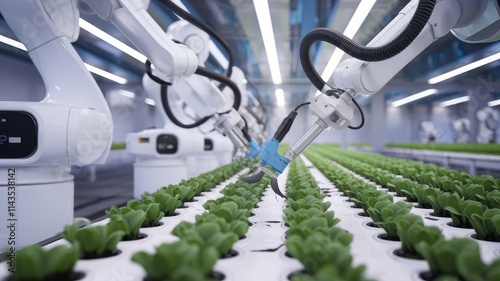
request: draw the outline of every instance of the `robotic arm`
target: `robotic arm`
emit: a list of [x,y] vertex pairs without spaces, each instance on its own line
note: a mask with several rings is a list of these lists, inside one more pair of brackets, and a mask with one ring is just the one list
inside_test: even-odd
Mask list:
[[202,72],[197,55],[186,45],[174,43],[146,11],[149,1],[145,0],[81,0],[83,8],[88,11],[93,11],[101,18],[112,22],[141,52],[145,54],[154,66],[151,73],[166,83],[175,84],[183,89],[182,98],[190,107],[194,109],[199,117],[213,116],[215,120],[215,129],[222,134],[228,136],[238,149],[247,152],[248,143],[241,131],[241,117],[236,111],[239,106],[239,102],[235,103],[235,108],[224,114],[216,114],[225,102],[223,95],[207,78],[192,74]]
[[[276,193],[284,197],[277,185],[276,177],[280,175],[289,163],[304,151],[323,130],[330,128],[339,130],[347,128],[356,129],[362,126],[354,127],[350,125],[353,115],[352,104],[358,105],[354,99],[355,95],[371,95],[377,93],[385,85],[405,66],[428,46],[451,31],[461,39],[466,36],[468,42],[486,42],[496,40],[500,29],[500,8],[497,1],[489,0],[474,1],[460,0],[413,0],[402,10],[398,16],[369,43],[367,47],[360,46],[337,34],[331,35],[332,31],[323,29],[312,31],[305,36],[301,44],[301,62],[310,80],[322,93],[311,101],[310,108],[318,118],[315,123],[298,142],[291,146],[284,156],[278,154],[277,149],[280,141],[279,137],[288,131],[296,114],[285,119],[273,138],[269,140],[261,155],[260,169],[254,174],[244,179],[249,182],[254,182],[261,179],[265,172],[273,177],[271,185]],[[346,60],[338,66],[333,75],[334,89],[321,79],[310,63],[309,54],[309,48],[314,42],[325,41],[336,45],[355,58]],[[409,36],[408,25],[417,26],[419,31]],[[396,41],[405,41],[402,48],[398,46],[391,49]],[[418,13],[419,17],[413,16]]]

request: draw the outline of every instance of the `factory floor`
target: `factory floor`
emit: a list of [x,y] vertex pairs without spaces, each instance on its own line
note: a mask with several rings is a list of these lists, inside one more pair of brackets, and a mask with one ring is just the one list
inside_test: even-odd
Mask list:
[[74,216],[76,218],[83,217],[92,220],[105,216],[104,211],[110,208],[112,205],[121,206],[125,205],[127,201],[133,198],[133,159],[128,158],[118,161],[114,161],[105,165],[97,165],[92,167],[76,168],[71,169],[74,176],[75,187]]

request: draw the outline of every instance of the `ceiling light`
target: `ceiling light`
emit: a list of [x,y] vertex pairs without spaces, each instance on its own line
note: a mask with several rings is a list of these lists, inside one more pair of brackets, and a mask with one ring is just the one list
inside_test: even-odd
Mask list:
[[136,95],[135,94],[135,93],[128,91],[124,90],[120,90],[119,93],[124,96],[128,97],[132,99],[134,99]]
[[[353,38],[370,12],[377,0],[362,0],[358,6],[346,28],[343,34],[347,37],[351,39]],[[324,70],[321,76],[324,81],[328,81],[333,74],[338,65],[343,57],[344,53],[340,48],[336,48],[333,53]]]
[[435,77],[428,80],[429,85],[430,84],[435,84],[446,80],[474,69],[475,69],[500,59],[500,53],[495,54],[482,59],[476,61],[448,72]]
[[145,98],[145,101],[144,102],[149,105],[154,106],[156,105],[155,101],[153,99],[149,98]]
[[285,103],[284,92],[282,89],[279,88],[275,90],[275,93],[277,102],[277,106],[280,107],[284,107]]
[[[89,71],[120,84],[125,84],[129,81],[126,79],[103,70],[93,66],[86,63],[84,63],[85,66]],[[20,42],[0,35],[0,42],[4,43],[17,48],[25,51],[27,50],[24,45]]]
[[496,99],[498,100],[495,100],[488,102],[488,106],[491,107],[497,106],[500,105],[500,99]]
[[411,102],[418,100],[423,98],[437,93],[438,91],[435,89],[431,89],[424,91],[404,98],[393,102],[392,101],[391,106],[396,107],[398,107]]
[[94,66],[84,63],[85,67],[91,72],[95,74],[108,79],[117,83],[121,84],[125,84],[128,82],[127,79],[121,77],[103,70]]
[[6,37],[2,35],[0,35],[0,42],[22,50],[27,51],[26,47],[20,42],[17,41],[10,38]]
[[462,96],[464,97],[456,98],[443,102],[439,103],[440,108],[441,107],[445,107],[458,104],[461,103],[466,102],[470,100],[470,97],[468,96]]
[[79,23],[80,27],[90,33],[102,40],[113,46],[123,52],[129,55],[144,64],[147,58],[142,54],[136,50],[103,31],[91,24],[84,20],[80,18]]
[[269,5],[267,0],[253,0],[253,2],[255,9],[263,41],[268,61],[271,73],[272,79],[274,84],[278,85],[282,83],[282,80],[279,62],[277,52],[274,34],[272,22],[270,13],[269,9]]

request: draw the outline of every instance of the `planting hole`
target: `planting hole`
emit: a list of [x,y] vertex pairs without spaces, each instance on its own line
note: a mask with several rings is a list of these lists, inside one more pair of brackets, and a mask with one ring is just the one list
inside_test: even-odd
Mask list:
[[455,225],[453,221],[451,222],[446,223],[446,225],[447,225],[454,228],[467,229],[472,229],[472,227],[470,226],[465,225],[463,226],[459,226]]
[[148,235],[144,233],[139,233],[137,237],[135,239],[131,239],[123,240],[121,241],[124,242],[135,241],[143,239],[147,237],[148,237]]
[[377,228],[381,228],[373,222],[367,222],[366,225],[370,227]]
[[359,216],[364,217],[369,217],[369,215],[365,212],[361,212],[356,214]]
[[152,226],[142,227],[140,228],[151,228],[158,227],[164,225],[164,223],[160,221],[161,222],[159,222]]
[[168,215],[163,216],[165,217],[172,217],[180,215],[180,213],[176,212],[172,213],[174,214]]
[[421,272],[419,275],[420,278],[426,281],[431,281],[435,279],[436,279],[437,275],[436,277],[432,272],[428,271],[424,271],[426,272]]
[[361,207],[354,205],[350,205],[349,208],[357,209],[361,209],[363,207]]
[[346,199],[346,200],[343,201],[345,202],[354,202],[350,199]]
[[284,253],[285,256],[289,258],[293,258],[293,256],[289,253],[291,252],[287,251]]
[[239,241],[240,240],[247,238],[247,236],[245,235],[243,235],[239,237]]
[[288,280],[293,280],[291,279],[297,275],[303,274],[307,275],[311,275],[310,273],[304,270],[300,270],[302,271],[297,271],[290,273],[287,277]]
[[434,221],[438,221],[438,219],[437,218],[427,217],[427,216],[423,218]]
[[393,254],[399,257],[410,259],[417,260],[424,260],[421,257],[414,255],[406,253],[401,249],[398,249],[394,251]]
[[113,257],[118,255],[121,254],[121,250],[117,249],[116,249],[112,251],[105,254],[105,255],[98,257],[89,257],[84,255],[81,259],[86,260],[98,259],[103,258]]
[[388,241],[394,241],[396,242],[401,240],[397,239],[391,239],[386,233],[382,233],[382,234],[377,235],[377,238]]
[[221,259],[231,258],[237,256],[238,254],[238,252],[232,249],[228,252],[228,253],[221,256]]
[[210,277],[216,280],[223,280],[225,279],[225,275],[221,272],[217,271],[212,271],[210,275]]

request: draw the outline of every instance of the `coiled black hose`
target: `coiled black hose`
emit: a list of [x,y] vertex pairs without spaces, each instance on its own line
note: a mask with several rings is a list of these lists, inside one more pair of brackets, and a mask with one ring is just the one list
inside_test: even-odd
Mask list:
[[360,45],[345,36],[341,33],[331,29],[323,28],[315,29],[307,33],[301,41],[300,48],[300,60],[305,73],[314,86],[321,91],[326,83],[317,72],[314,67],[311,60],[309,51],[311,46],[318,41],[323,41],[331,44],[342,50],[349,55],[359,60],[372,62],[385,60],[395,56],[408,47],[420,33],[428,21],[434,9],[436,0],[420,0],[417,8],[412,18],[409,23],[399,35],[391,41],[382,46],[374,47],[368,47]]

